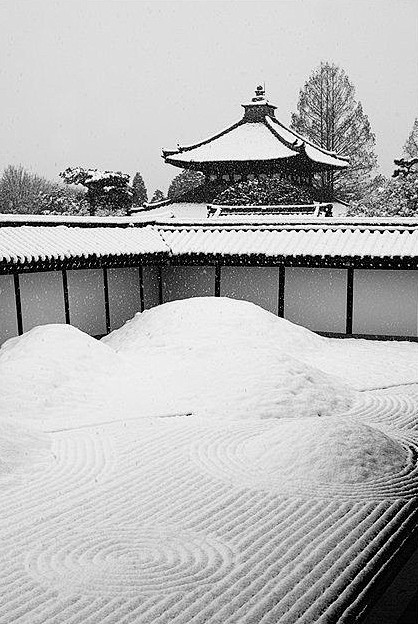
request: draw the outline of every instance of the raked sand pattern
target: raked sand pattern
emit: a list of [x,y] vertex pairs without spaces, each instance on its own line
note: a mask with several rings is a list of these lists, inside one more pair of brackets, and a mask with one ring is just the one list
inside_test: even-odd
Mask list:
[[[13,447],[13,427],[7,422],[8,444],[0,458],[9,470],[0,475],[0,624],[348,624],[360,622],[389,576],[416,543],[418,516],[418,370],[415,382],[379,390],[343,394],[345,378],[341,377],[341,397],[347,397],[347,409],[330,416],[283,417],[287,405],[280,403],[278,418],[248,412],[246,418],[222,418],[222,396],[209,415],[189,412],[185,398],[183,414],[160,417],[169,404],[165,397],[163,406],[129,397],[129,410],[113,401],[109,412],[88,387],[83,396],[86,419],[80,405],[66,418],[63,406],[56,422],[39,409],[31,418],[35,433],[28,434],[26,446]],[[396,356],[411,371],[418,351],[398,344]],[[27,388],[22,399],[25,427],[30,420]],[[313,336],[308,349],[322,349],[323,340]],[[161,370],[160,394],[168,394],[165,372]],[[67,407],[75,400],[75,376],[70,380],[71,394]],[[313,375],[310,392],[323,387]],[[382,373],[382,386],[390,381],[387,368]],[[301,349],[300,332],[296,327],[296,346]],[[293,328],[286,325],[288,348]],[[123,341],[119,335],[119,356],[123,357]],[[94,384],[94,371],[87,366],[90,381]],[[53,391],[65,399],[61,386]],[[234,334],[226,311],[228,332]],[[362,364],[361,357],[357,363],[357,377]],[[379,379],[378,365],[372,379]],[[276,396],[271,395],[269,414]],[[2,405],[10,405],[10,393]],[[32,405],[43,404],[41,396]]]

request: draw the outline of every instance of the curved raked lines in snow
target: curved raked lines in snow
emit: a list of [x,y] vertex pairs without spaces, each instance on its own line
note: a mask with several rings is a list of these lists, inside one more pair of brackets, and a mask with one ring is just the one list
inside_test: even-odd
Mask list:
[[[377,478],[357,483],[328,483],[296,478],[291,480],[280,472],[276,472],[265,465],[258,466],[252,461],[249,442],[257,439],[258,435],[263,435],[262,428],[245,424],[240,428],[217,431],[210,431],[198,437],[191,447],[191,460],[205,472],[211,476],[239,487],[271,492],[277,494],[289,496],[328,497],[346,500],[371,499],[373,500],[418,497],[418,442],[411,437],[396,435],[397,441],[401,443],[405,450],[405,467],[400,471]],[[276,442],[285,444],[280,438],[280,422],[275,422],[271,430],[271,439]]]
[[390,392],[375,391],[375,392],[363,392],[350,411],[344,414],[344,416],[353,417],[369,422],[381,423],[392,427],[418,429],[418,398],[413,394],[404,394],[399,391],[395,393]]
[[[56,509],[63,505],[72,506],[74,500],[78,500],[80,496],[107,473],[111,473],[113,466],[113,452],[111,439],[105,435],[98,435],[85,431],[77,431],[70,434],[53,434],[52,454],[54,458],[43,472],[38,472],[32,476],[28,475],[26,480],[18,487],[6,490],[3,495],[4,504],[0,510],[0,518],[9,519],[15,524],[17,517],[26,518],[29,522],[33,522],[34,516],[45,513],[45,509],[50,508],[53,502]],[[5,522],[3,528],[7,527]]]
[[94,534],[90,532],[70,531],[52,542],[41,544],[26,555],[25,564],[27,572],[41,584],[68,594],[90,593],[96,595],[144,594],[182,592],[192,589],[201,584],[213,584],[225,577],[233,565],[234,553],[227,544],[212,536],[183,530],[182,527],[152,525],[132,528],[122,527],[98,528]]

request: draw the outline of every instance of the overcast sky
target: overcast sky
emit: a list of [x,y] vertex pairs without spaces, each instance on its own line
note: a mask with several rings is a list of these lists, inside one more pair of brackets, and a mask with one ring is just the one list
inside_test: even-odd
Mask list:
[[203,139],[242,118],[241,103],[249,100],[257,84],[265,81],[268,98],[278,107],[276,115],[287,124],[297,104],[298,91],[321,60],[336,62],[347,72],[376,135],[376,149],[383,174],[391,174],[393,158],[399,157],[418,111],[418,0],[364,0],[180,1],[161,2],[134,1],[37,1],[25,2],[0,0],[0,168],[19,163],[56,181],[61,170],[74,165],[142,173],[150,194],[157,186],[166,191],[169,181],[180,171],[162,162],[160,149]]

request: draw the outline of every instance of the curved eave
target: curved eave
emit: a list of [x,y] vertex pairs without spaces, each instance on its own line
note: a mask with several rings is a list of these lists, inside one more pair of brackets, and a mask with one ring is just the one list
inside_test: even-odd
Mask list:
[[253,167],[277,168],[286,166],[289,162],[293,162],[295,158],[299,161],[300,155],[296,153],[295,154],[287,157],[280,158],[252,159],[247,158],[240,160],[215,160],[209,161],[177,160],[173,160],[169,157],[165,159],[165,162],[174,166],[185,169],[193,169],[199,171],[203,171],[207,169],[228,169],[245,168],[246,165]]

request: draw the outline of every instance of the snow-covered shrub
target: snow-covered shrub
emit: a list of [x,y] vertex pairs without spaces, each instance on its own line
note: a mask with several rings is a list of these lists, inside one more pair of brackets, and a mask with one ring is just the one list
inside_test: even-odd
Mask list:
[[309,204],[316,201],[315,190],[294,184],[277,176],[260,179],[243,181],[232,185],[220,194],[214,199],[213,203],[223,205],[278,205]]

